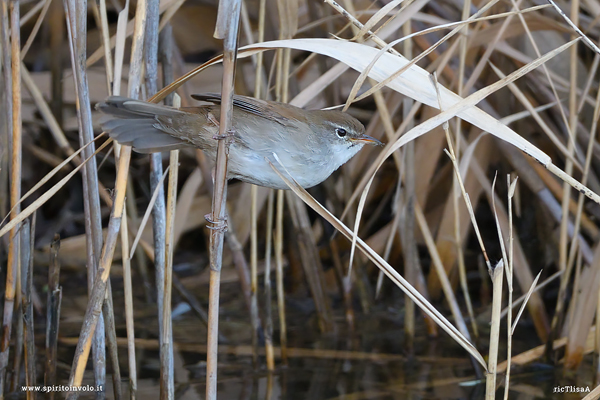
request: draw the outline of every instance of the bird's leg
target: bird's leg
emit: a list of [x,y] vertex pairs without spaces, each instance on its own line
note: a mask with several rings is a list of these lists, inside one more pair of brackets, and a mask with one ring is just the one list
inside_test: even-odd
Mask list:
[[217,134],[213,136],[213,139],[217,140],[226,139],[232,139],[235,135],[233,128],[232,130],[229,130],[226,134],[222,135],[221,134]]

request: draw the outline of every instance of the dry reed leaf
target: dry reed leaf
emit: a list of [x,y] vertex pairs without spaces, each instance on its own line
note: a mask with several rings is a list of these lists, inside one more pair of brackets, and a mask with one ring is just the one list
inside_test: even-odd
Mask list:
[[[499,121],[504,124],[509,125],[513,123],[532,116],[531,112],[528,110],[524,111],[521,111],[505,117],[501,118]],[[556,106],[557,102],[552,102],[547,104],[539,106],[534,109],[536,113],[540,113],[547,110],[552,108],[552,107]]]

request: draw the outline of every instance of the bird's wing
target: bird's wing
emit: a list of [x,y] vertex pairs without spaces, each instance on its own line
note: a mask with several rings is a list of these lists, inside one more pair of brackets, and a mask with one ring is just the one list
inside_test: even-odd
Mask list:
[[[292,107],[285,104],[279,103],[275,103],[279,106],[276,110],[272,102],[239,95],[234,95],[233,100],[234,107],[257,116],[264,118],[285,126],[289,125],[290,118],[294,118]],[[217,93],[203,93],[201,94],[194,94],[190,96],[196,100],[208,102],[215,104],[221,104],[221,95]]]

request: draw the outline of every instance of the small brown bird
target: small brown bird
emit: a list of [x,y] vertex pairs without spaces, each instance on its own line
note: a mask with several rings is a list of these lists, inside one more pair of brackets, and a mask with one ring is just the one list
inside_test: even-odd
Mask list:
[[[325,110],[306,110],[287,104],[236,95],[233,102],[233,130],[229,149],[228,177],[275,189],[289,189],[265,159],[277,166],[274,154],[291,175],[304,188],[315,186],[323,181],[358,152],[366,144],[382,145],[379,141],[364,134],[364,126],[357,120],[344,112]],[[220,107],[221,98],[219,94],[198,94],[192,98],[214,104],[198,107],[174,108],[121,97],[110,97],[96,106],[97,110],[112,117],[101,123],[102,129],[121,144],[132,146],[135,151],[143,153],[161,152],[189,147],[202,149],[213,163],[216,157],[217,145],[216,137],[219,133]]]

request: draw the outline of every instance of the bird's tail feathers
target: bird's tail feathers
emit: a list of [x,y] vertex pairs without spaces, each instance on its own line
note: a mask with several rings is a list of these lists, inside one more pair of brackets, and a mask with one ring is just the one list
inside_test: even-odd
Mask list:
[[140,101],[118,96],[110,96],[104,102],[96,104],[96,109],[107,116],[101,122],[101,128],[120,144],[132,146],[135,151],[142,153],[151,153],[181,149],[190,145],[170,135],[162,129],[156,117],[175,117],[184,114],[184,112],[170,107]]

